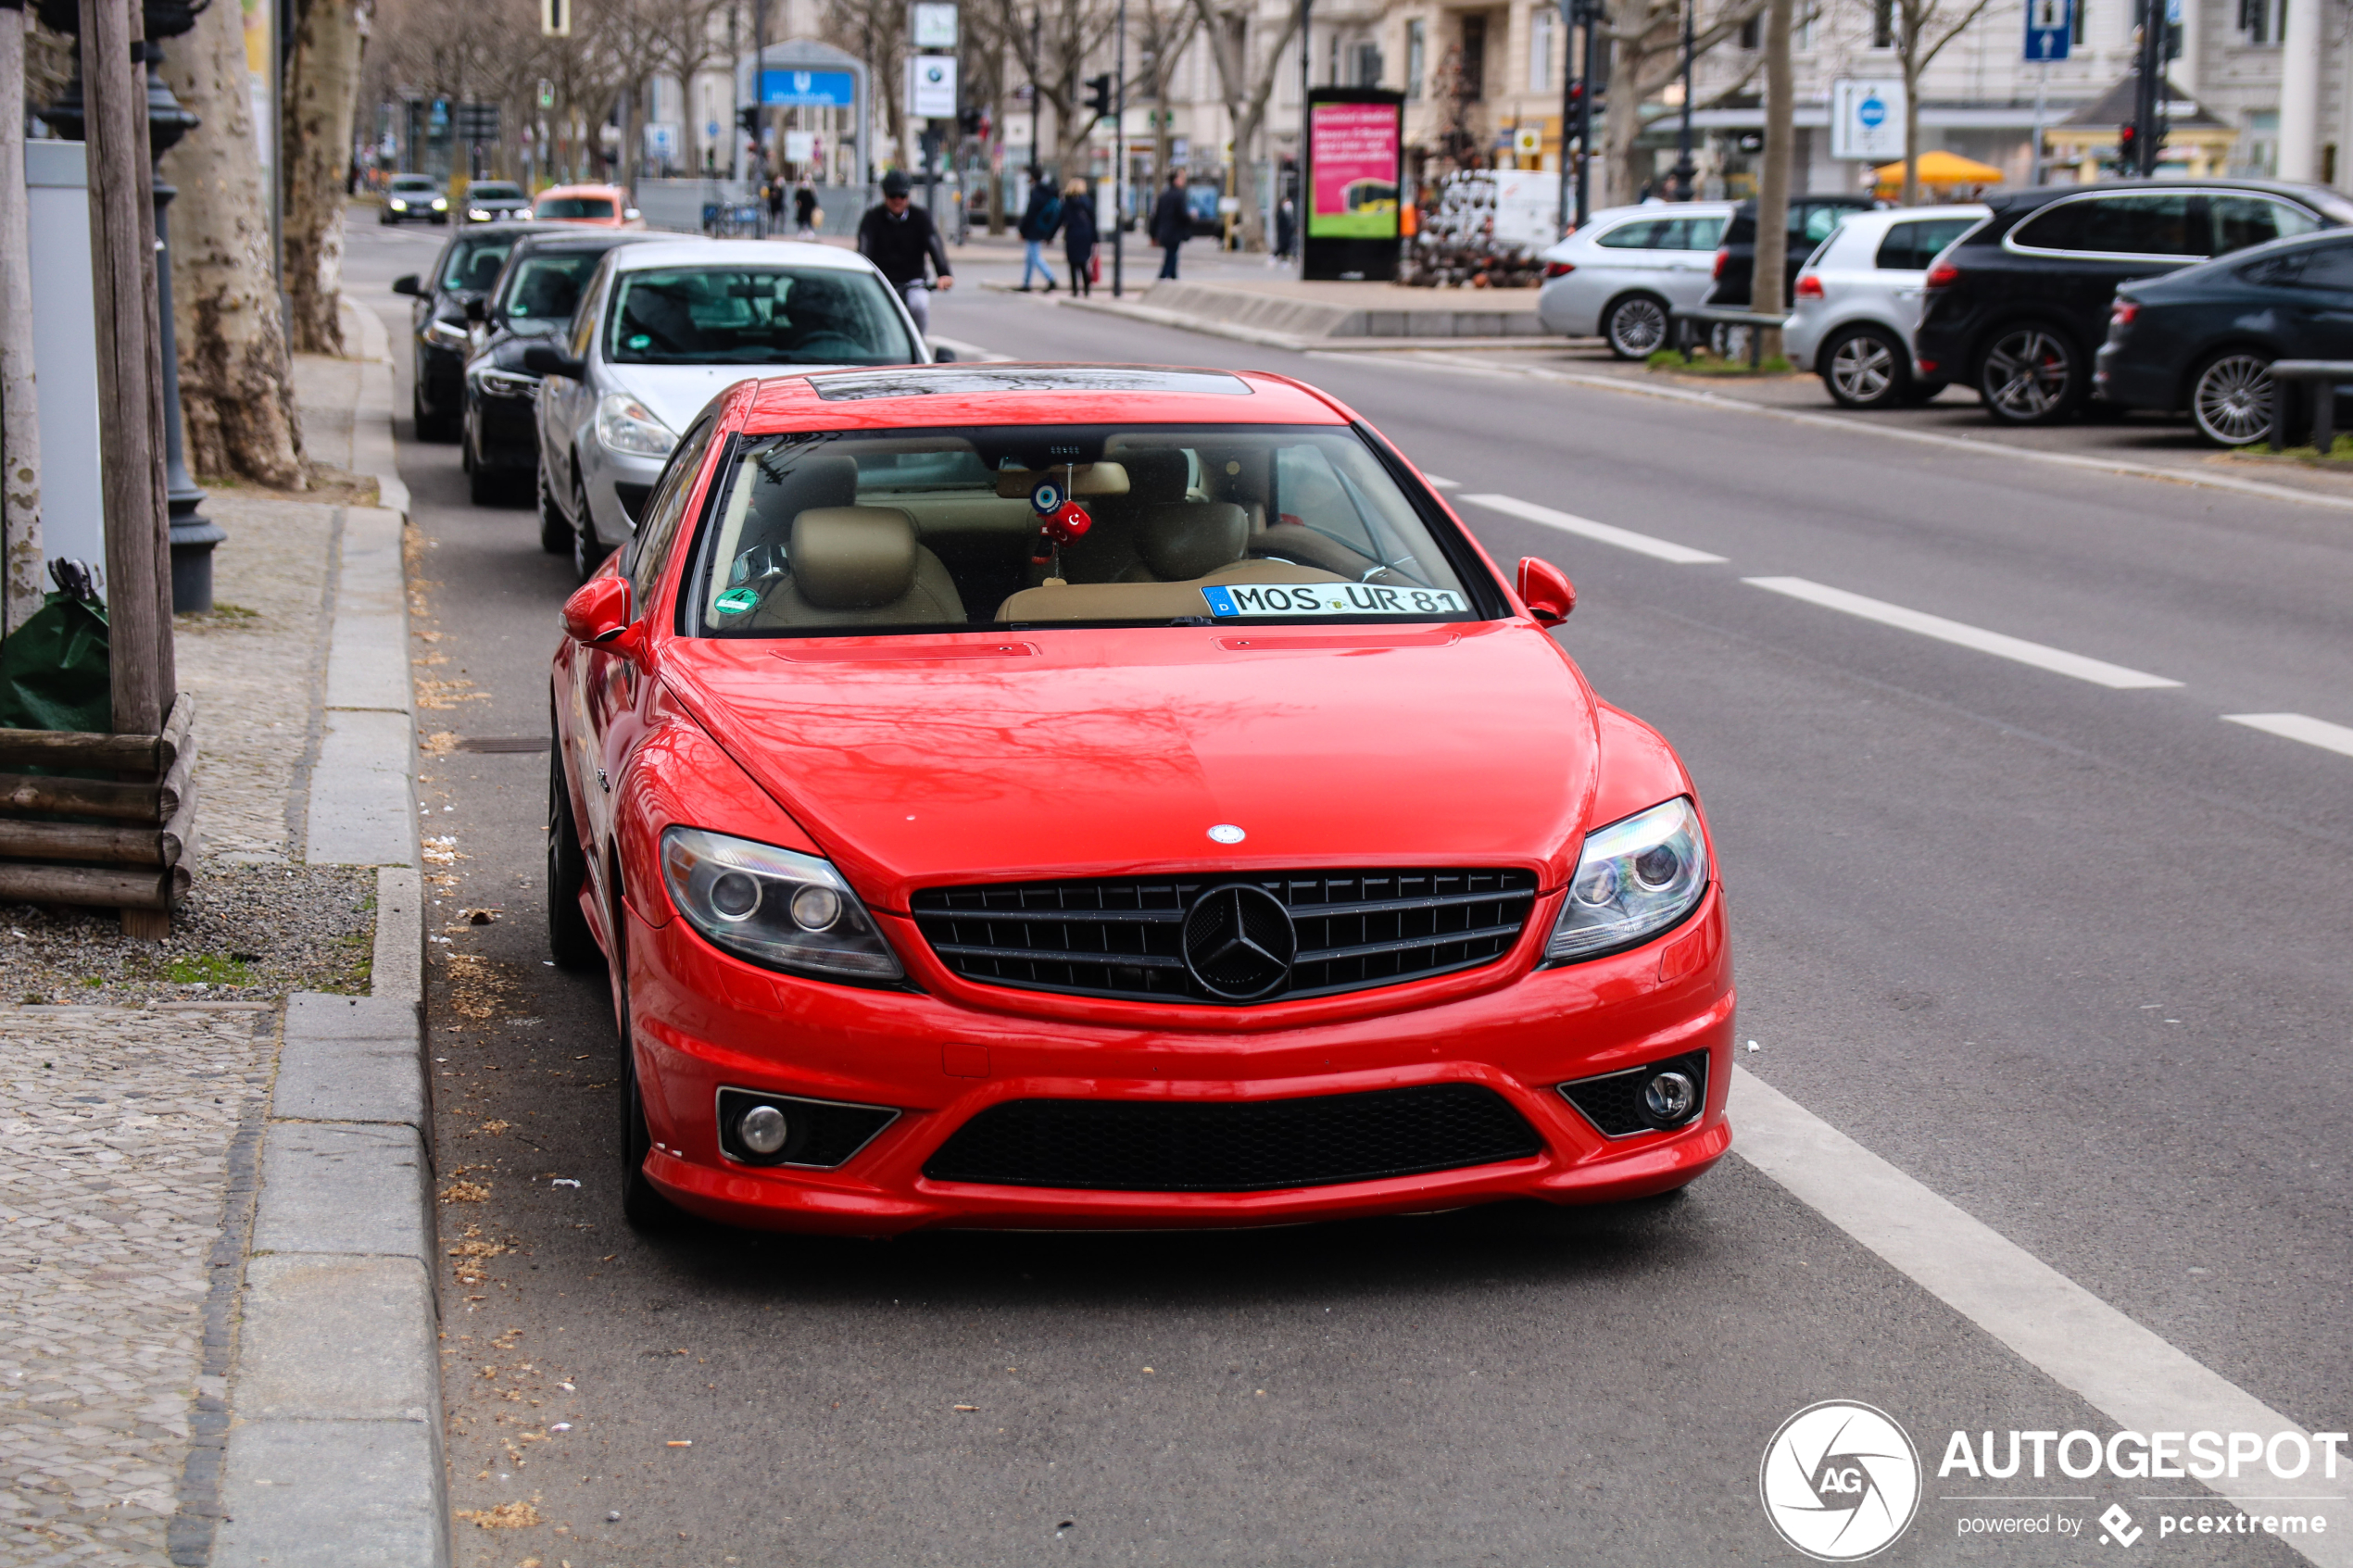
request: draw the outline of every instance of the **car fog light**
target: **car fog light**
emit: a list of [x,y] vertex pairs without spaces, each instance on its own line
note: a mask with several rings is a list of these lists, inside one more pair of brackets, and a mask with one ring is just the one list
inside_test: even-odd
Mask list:
[[739,922],[749,918],[759,907],[761,890],[754,878],[741,872],[731,872],[721,875],[711,884],[709,897],[713,912],[723,919],[733,922]]
[[789,907],[793,921],[805,931],[817,932],[827,930],[838,920],[842,909],[841,897],[833,889],[812,885],[804,887],[796,894]]
[[1643,1088],[1643,1107],[1649,1117],[1658,1125],[1671,1125],[1687,1118],[1694,1108],[1697,1098],[1696,1086],[1689,1076],[1680,1071],[1667,1071],[1653,1076]]
[[761,1156],[774,1155],[783,1148],[788,1136],[789,1127],[784,1113],[774,1105],[761,1104],[745,1112],[738,1124],[738,1136],[746,1148]]

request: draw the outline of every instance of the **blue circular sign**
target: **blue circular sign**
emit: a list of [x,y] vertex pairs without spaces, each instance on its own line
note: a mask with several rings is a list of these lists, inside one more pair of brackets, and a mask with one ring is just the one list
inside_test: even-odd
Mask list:
[[1886,105],[1876,94],[1867,97],[1858,105],[1856,112],[1857,119],[1866,128],[1875,130],[1884,123],[1887,118]]

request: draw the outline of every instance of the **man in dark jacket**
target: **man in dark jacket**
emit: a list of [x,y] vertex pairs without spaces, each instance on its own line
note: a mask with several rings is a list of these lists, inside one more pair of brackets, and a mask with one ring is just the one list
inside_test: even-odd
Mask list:
[[928,211],[911,206],[912,184],[904,173],[895,169],[886,173],[882,184],[883,202],[866,212],[858,230],[857,247],[902,295],[921,332],[928,335],[929,290],[925,281],[925,264],[928,260],[937,274],[936,286],[943,292],[953,287],[953,278],[944,245]]
[[1157,200],[1151,223],[1151,233],[1153,240],[1164,251],[1164,261],[1158,276],[1162,279],[1173,280],[1178,277],[1178,250],[1190,233],[1191,218],[1186,198],[1187,175],[1183,168],[1171,170],[1168,183]]
[[1025,261],[1019,292],[1028,292],[1033,272],[1044,276],[1047,293],[1054,291],[1054,276],[1043,258],[1042,245],[1053,234],[1061,220],[1060,200],[1040,169],[1033,166],[1030,171],[1033,182],[1026,209],[1016,231],[1025,243]]

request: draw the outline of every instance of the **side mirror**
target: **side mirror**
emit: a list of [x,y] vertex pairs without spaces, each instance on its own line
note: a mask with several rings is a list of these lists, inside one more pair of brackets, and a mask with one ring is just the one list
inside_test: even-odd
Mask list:
[[1538,623],[1550,627],[1563,622],[1575,610],[1576,592],[1568,577],[1554,565],[1538,558],[1524,558],[1517,563],[1516,592]]
[[957,356],[952,349],[934,345],[931,348],[932,363],[952,363],[957,361]]
[[641,210],[633,207],[624,208],[623,217],[625,221],[638,221],[642,217]]
[[483,296],[474,296],[466,300],[462,307],[465,318],[472,322],[484,322],[487,318],[487,299]]
[[627,581],[615,575],[596,577],[574,591],[562,607],[561,621],[566,634],[587,647],[610,646],[630,631],[629,608],[630,590]]
[[395,294],[410,296],[421,297],[425,294],[421,282],[420,275],[412,273],[397,277],[391,285]]
[[584,362],[547,345],[535,345],[525,348],[522,358],[522,366],[525,370],[540,376],[555,376],[575,381],[585,380],[585,367]]

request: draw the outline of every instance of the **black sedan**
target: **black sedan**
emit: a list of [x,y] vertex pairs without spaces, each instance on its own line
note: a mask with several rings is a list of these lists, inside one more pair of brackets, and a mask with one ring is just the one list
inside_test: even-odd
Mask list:
[[2098,395],[2122,408],[2189,412],[2205,438],[2222,446],[2242,446],[2262,439],[2268,432],[2274,392],[2269,367],[2279,358],[2353,360],[2353,233],[2340,229],[2280,242],[2117,289],[2107,341],[2097,353],[2095,384]]
[[[1780,297],[1785,304],[1793,299],[1796,279],[1809,256],[1849,213],[1869,210],[1878,205],[1871,197],[1855,194],[1808,194],[1789,198],[1786,219],[1785,276]],[[1726,227],[1714,261],[1714,283],[1703,303],[1707,307],[1740,307],[1752,303],[1756,234],[1757,203],[1752,200],[1739,205]]]
[[446,244],[431,274],[407,274],[394,280],[393,292],[412,297],[412,407],[417,438],[423,441],[456,440],[461,416],[463,370],[471,344],[466,303],[489,292],[517,239],[548,226],[516,223],[464,226]]
[[[470,299],[463,311],[472,325],[462,391],[462,458],[474,503],[488,504],[531,477],[537,468],[538,443],[534,404],[540,377],[522,367],[524,350],[533,344],[552,341],[572,318],[583,285],[607,253],[619,245],[676,237],[635,231],[587,230],[558,223],[526,235],[515,243],[489,294]],[[573,538],[567,528],[542,541],[553,554],[569,550]]]
[[462,204],[464,220],[471,223],[511,221],[531,217],[532,200],[518,183],[501,181],[476,181],[468,186]]

